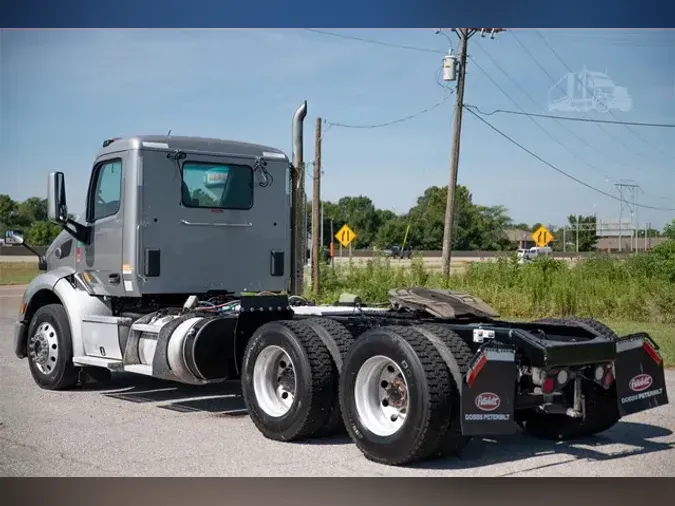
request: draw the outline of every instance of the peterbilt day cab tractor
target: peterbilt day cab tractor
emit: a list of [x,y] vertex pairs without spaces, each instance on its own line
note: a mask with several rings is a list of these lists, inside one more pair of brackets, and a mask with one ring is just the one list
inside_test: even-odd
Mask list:
[[[288,287],[303,260],[294,253],[294,184],[296,167],[281,150],[243,142],[157,135],[105,140],[93,163],[84,216],[75,220],[68,214],[64,173],[49,174],[48,217],[64,227],[40,261],[41,272],[25,289],[15,333],[15,354],[26,361],[36,384],[48,390],[72,389],[84,380],[106,381],[113,372],[128,372],[197,386],[239,379],[245,405],[255,427],[267,438],[288,442],[346,432],[368,460],[395,466],[459,453],[472,437],[513,434],[521,428],[533,436],[553,440],[586,437],[610,428],[623,416],[668,404],[662,359],[656,343],[644,332],[621,337],[598,321],[587,319],[548,319],[526,323],[504,321],[483,301],[456,291],[392,287],[389,307],[370,308],[359,304],[313,305]],[[302,130],[307,103],[295,112],[293,127],[294,153],[302,151]]]

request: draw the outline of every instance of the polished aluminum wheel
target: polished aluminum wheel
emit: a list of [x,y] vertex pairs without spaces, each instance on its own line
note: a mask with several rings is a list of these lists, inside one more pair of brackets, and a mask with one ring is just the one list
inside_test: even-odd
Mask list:
[[403,426],[409,406],[409,395],[406,381],[400,368],[394,361],[384,356],[373,356],[362,365],[357,374],[354,389],[354,396],[357,412],[361,422],[367,430],[379,436],[385,437],[394,434]]
[[38,327],[35,333],[29,340],[28,347],[29,355],[38,370],[43,374],[47,375],[51,373],[56,365],[59,355],[59,347],[57,333],[53,326],[49,323],[41,323]]
[[280,347],[272,345],[262,350],[256,359],[253,372],[253,387],[257,402],[261,409],[271,417],[280,417],[286,414],[292,406],[297,385],[293,362],[288,354]]

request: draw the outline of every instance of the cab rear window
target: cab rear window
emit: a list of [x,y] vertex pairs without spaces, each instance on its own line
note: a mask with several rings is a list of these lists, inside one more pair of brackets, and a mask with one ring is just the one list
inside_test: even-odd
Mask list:
[[251,208],[253,204],[253,193],[254,181],[252,168],[246,165],[224,164],[215,164],[199,162],[186,162],[182,166],[182,203],[185,207],[198,208],[246,210]]

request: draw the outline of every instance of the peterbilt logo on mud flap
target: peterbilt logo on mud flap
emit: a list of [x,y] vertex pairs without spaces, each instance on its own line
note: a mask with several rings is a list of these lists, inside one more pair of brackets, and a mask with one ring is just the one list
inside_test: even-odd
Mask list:
[[485,411],[494,411],[500,406],[501,402],[500,397],[496,394],[490,392],[486,392],[478,395],[475,399],[475,404],[480,410]]
[[629,387],[632,391],[636,392],[640,392],[645,390],[651,386],[653,382],[653,380],[651,376],[647,374],[640,374],[630,379]]

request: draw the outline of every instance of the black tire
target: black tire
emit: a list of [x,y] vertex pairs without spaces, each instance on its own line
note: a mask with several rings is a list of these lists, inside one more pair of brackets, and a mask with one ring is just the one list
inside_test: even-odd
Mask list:
[[[243,362],[241,382],[243,398],[251,419],[259,431],[267,438],[279,441],[295,441],[310,438],[326,425],[331,412],[334,397],[336,377],[333,373],[330,353],[320,338],[305,320],[277,321],[264,324],[253,334],[246,348]],[[272,416],[264,411],[257,398],[254,386],[254,369],[256,360],[264,349],[270,346],[278,346],[289,356],[293,366],[296,385],[293,402],[288,412],[280,416]]]
[[[48,304],[38,309],[32,317],[28,330],[28,361],[31,374],[36,384],[40,387],[47,390],[64,390],[72,388],[78,384],[78,368],[74,366],[72,360],[73,354],[72,349],[71,332],[66,311],[61,304]],[[46,354],[43,371],[38,364],[37,353]],[[35,336],[40,332],[44,339],[36,339]]]
[[329,318],[312,318],[304,321],[321,337],[324,343],[329,341],[332,366],[331,368],[334,379],[334,388],[332,405],[328,419],[326,423],[315,435],[318,437],[326,437],[344,433],[345,429],[341,413],[339,401],[339,379],[345,358],[355,339],[351,332],[343,325],[337,321]]
[[[445,434],[450,423],[452,383],[448,369],[434,345],[418,331],[411,327],[403,326],[384,326],[371,329],[358,337],[346,356],[340,380],[340,405],[345,426],[351,438],[367,459],[378,463],[397,466],[408,464],[425,459],[437,450],[440,435]],[[384,355],[396,363],[401,370],[407,386],[409,402],[403,426],[392,435],[380,436],[368,430],[361,420],[357,411],[354,391],[357,375],[362,365],[369,359],[379,355]]]
[[[439,458],[459,455],[472,438],[462,435],[461,424],[461,384],[457,382],[449,369],[452,386],[452,403],[450,423],[445,433],[440,435],[440,439],[433,456]],[[456,373],[462,378],[467,374],[470,364],[475,355],[467,343],[455,332],[443,325],[435,324],[424,324],[419,327],[430,332],[442,341],[451,353],[456,363],[457,369]]]
[[[616,424],[620,418],[617,393],[615,384],[606,390],[591,381],[583,380],[583,393],[585,400],[586,419],[577,419],[562,415],[543,414],[528,410],[520,413],[519,425],[530,435],[538,439],[553,440],[567,440],[582,439],[606,431]],[[617,334],[606,325],[594,319],[551,319],[537,320],[535,323],[545,323],[584,326],[592,328],[605,337],[613,341],[618,338]]]

